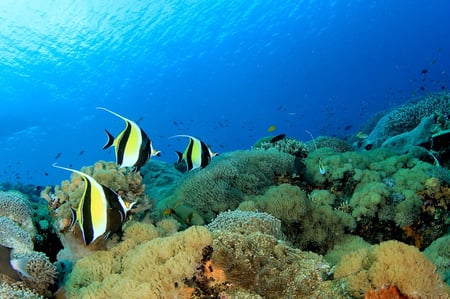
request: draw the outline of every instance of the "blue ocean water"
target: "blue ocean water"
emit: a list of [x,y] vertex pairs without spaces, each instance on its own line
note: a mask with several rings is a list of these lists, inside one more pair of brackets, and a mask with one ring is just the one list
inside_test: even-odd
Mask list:
[[[283,133],[301,140],[310,140],[305,130],[312,132],[314,136],[327,135],[343,137],[355,134],[363,123],[378,111],[403,103],[418,95],[449,88],[450,54],[450,2],[445,0],[427,1],[292,1],[193,0],[143,1],[87,1],[1,0],[0,10],[0,182],[47,184],[57,184],[68,177],[67,173],[50,167],[53,162],[79,169],[100,160],[114,160],[113,152],[100,150],[106,141],[103,128],[117,135],[124,125],[121,120],[94,107],[103,106],[138,122],[153,140],[154,147],[162,152],[161,160],[171,162],[176,160],[175,150],[183,150],[187,140],[167,139],[174,134],[190,134],[201,138],[217,152],[247,149],[259,138],[271,134]],[[268,134],[267,127],[275,125],[277,130]]]

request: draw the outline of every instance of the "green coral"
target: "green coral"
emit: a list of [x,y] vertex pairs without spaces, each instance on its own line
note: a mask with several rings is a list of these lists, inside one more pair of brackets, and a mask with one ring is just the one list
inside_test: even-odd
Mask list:
[[289,174],[293,173],[295,157],[291,155],[281,152],[275,149],[267,150],[236,151],[222,155],[214,159],[210,165],[203,169],[189,173],[184,178],[175,189],[172,194],[158,203],[157,209],[160,214],[169,209],[182,205],[186,205],[195,209],[204,220],[208,222],[221,212],[231,209],[236,209],[239,203],[243,201],[246,195],[262,194],[268,187],[274,184],[274,180],[277,175]]
[[380,182],[373,182],[365,184],[361,184],[357,186],[350,200],[350,205],[353,209],[352,216],[358,219],[362,216],[371,218],[376,216],[377,211],[386,205],[386,200],[389,194],[389,191],[386,185]]
[[344,256],[350,252],[359,250],[360,249],[369,249],[371,245],[363,239],[361,237],[352,235],[347,235],[338,243],[330,250],[324,255],[325,260],[332,265],[337,265],[341,261]]
[[[308,197],[307,193],[298,187],[287,184],[271,187],[262,195],[246,197],[247,199],[253,201],[257,210],[269,213],[280,219],[282,223],[283,232],[287,235],[287,239],[304,250],[312,250],[320,253],[324,252],[345,236],[345,232],[351,230],[355,227],[355,223],[351,215],[339,210],[335,209],[329,204],[333,202],[333,195],[324,190],[320,192],[315,192]],[[250,205],[244,201],[246,206]]]
[[308,151],[311,152],[315,151],[316,149],[325,148],[325,147],[330,148],[334,151],[337,152],[344,152],[351,151],[353,150],[352,146],[345,141],[341,139],[333,137],[325,136],[320,136],[312,140],[305,143],[305,144]]
[[400,227],[409,226],[419,219],[420,214],[423,203],[421,199],[417,194],[410,190],[405,190],[401,192],[406,198],[395,207],[395,215],[394,220],[396,224]]
[[432,242],[430,246],[427,247],[424,251],[425,256],[436,265],[438,271],[441,275],[444,281],[450,286],[450,235],[446,235],[439,238]]
[[267,150],[273,148],[277,149],[277,150],[294,156],[300,158],[306,157],[308,151],[306,146],[304,143],[293,138],[285,138],[275,142],[271,142],[272,137],[266,137],[262,138],[255,143],[252,148],[257,149]]
[[290,223],[295,222],[306,216],[310,209],[310,201],[308,198],[306,193],[298,187],[287,184],[282,184],[282,185],[270,187],[262,196],[247,197],[254,201],[257,210],[266,212],[282,220],[282,221]]
[[[389,239],[398,239],[409,242],[416,242],[401,231],[408,226],[413,226],[414,232],[423,235],[423,242],[415,243],[424,246],[428,245],[431,241],[445,233],[449,226],[442,208],[426,208],[425,204],[427,200],[436,205],[439,201],[430,197],[426,188],[428,180],[433,177],[441,176],[441,168],[415,158],[411,153],[399,155],[389,149],[376,149],[371,151],[338,153],[329,148],[321,148],[309,154],[305,161],[306,168],[305,177],[309,190],[320,189],[327,190],[337,197],[333,199],[330,198],[330,207],[349,213],[357,222],[356,232],[373,243]],[[319,162],[321,162],[326,173],[320,173]],[[417,221],[424,218],[426,221]],[[446,204],[441,201],[441,206]],[[433,230],[428,229],[433,226]]]

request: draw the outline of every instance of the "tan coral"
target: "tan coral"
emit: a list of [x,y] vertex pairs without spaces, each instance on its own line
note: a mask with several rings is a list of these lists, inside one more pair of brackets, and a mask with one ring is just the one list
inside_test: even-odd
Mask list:
[[29,234],[25,231],[17,224],[12,220],[6,217],[0,216],[0,246],[2,246],[14,249],[17,252],[25,252],[33,250],[34,245]]
[[23,271],[27,274],[22,276],[22,280],[26,283],[27,287],[41,294],[46,296],[50,296],[52,294],[48,291],[48,287],[54,283],[57,275],[57,271],[55,266],[53,265],[45,254],[41,252],[29,251],[30,252],[17,253],[13,253],[12,258],[13,264],[15,260],[20,261],[24,261],[25,265]]
[[436,267],[416,248],[397,241],[386,241],[374,246],[369,250],[363,249],[349,254],[343,258],[336,268],[335,278],[344,280],[346,289],[353,297],[362,298],[366,292],[373,288],[380,288],[384,286],[394,286],[398,288],[401,293],[411,298],[445,298],[450,295],[448,286],[443,282],[441,277],[436,271]]
[[[158,237],[143,241],[134,238],[140,238],[142,232],[146,231],[157,232],[153,225],[140,223],[125,227],[124,238],[125,240],[107,251],[97,251],[79,260],[76,264],[66,283],[67,297],[72,298],[123,298],[126,294],[126,298],[177,298],[184,288],[184,278],[193,276],[196,264],[200,262],[202,254],[202,248],[211,244],[211,236],[206,228],[194,226],[184,231],[165,238]],[[128,232],[132,227],[134,232]]]
[[16,223],[29,234],[31,238],[35,237],[37,232],[32,220],[33,213],[32,209],[28,203],[28,199],[27,195],[15,190],[10,190],[8,191],[0,191],[0,216],[4,216],[12,220]]
[[0,274],[0,298],[17,299],[41,299],[45,298],[34,291],[27,288],[24,282],[19,281],[15,281],[11,279],[7,276]]

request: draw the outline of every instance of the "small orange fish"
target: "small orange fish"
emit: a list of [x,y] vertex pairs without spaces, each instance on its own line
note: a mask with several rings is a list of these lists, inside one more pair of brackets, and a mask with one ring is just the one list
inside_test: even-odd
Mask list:
[[268,133],[275,131],[276,130],[276,126],[274,125],[270,125],[272,126],[268,127],[267,132],[270,132]]

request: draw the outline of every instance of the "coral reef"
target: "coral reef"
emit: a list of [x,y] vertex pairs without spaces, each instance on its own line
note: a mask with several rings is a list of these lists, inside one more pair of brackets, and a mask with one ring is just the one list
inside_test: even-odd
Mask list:
[[[387,149],[376,149],[372,151],[337,153],[327,148],[322,148],[309,154],[305,160],[306,170],[305,174],[306,184],[304,188],[306,192],[316,189],[327,190],[336,197],[331,207],[351,215],[356,221],[357,225],[354,232],[370,242],[377,243],[384,240],[395,239],[415,245],[419,248],[424,248],[447,231],[448,223],[450,195],[448,191],[448,185],[440,180],[431,180],[442,172],[439,167],[419,160],[408,154],[399,155]],[[317,162],[320,156],[327,171],[324,175],[320,173]]]
[[450,235],[446,235],[442,237],[435,240],[431,245],[427,247],[424,251],[425,256],[436,265],[438,271],[441,275],[444,281],[450,286]]
[[[448,118],[448,111],[450,111],[450,94],[443,92],[441,93],[430,94],[417,99],[399,107],[389,112],[382,117],[367,138],[360,145],[361,148],[369,149],[380,147],[383,142],[390,137],[395,136],[410,131],[419,125],[420,122],[424,117],[437,114],[438,119],[440,114]],[[438,124],[443,125],[438,122]]]
[[209,230],[214,231],[224,230],[231,233],[236,233],[245,234],[259,232],[271,235],[279,239],[283,239],[284,237],[281,228],[281,221],[278,219],[267,213],[243,211],[239,210],[227,211],[221,213],[207,226]]
[[0,298],[17,299],[43,299],[44,297],[40,295],[36,292],[28,288],[24,283],[19,281],[15,281],[6,276],[0,274]]
[[397,287],[393,286],[389,286],[385,287],[382,287],[378,289],[373,289],[366,292],[364,299],[368,299],[408,299],[409,297],[402,294],[400,292]]
[[57,274],[55,266],[50,262],[48,258],[44,253],[40,252],[33,251],[23,252],[18,253],[13,251],[12,256],[11,264],[19,264],[22,269],[21,271],[22,277],[21,277],[27,287],[32,290],[44,295],[49,296],[48,287],[54,283]]
[[157,211],[161,215],[168,209],[174,209],[181,205],[191,207],[199,214],[201,218],[208,222],[221,212],[231,209],[235,209],[244,199],[245,195],[261,194],[270,186],[274,184],[274,180],[277,175],[288,174],[292,174],[294,169],[294,156],[284,153],[272,148],[267,150],[236,151],[231,153],[227,153],[214,159],[208,167],[199,171],[195,171],[186,175],[171,195],[159,202],[157,206]]
[[0,216],[0,245],[6,247],[15,249],[16,252],[25,252],[32,251],[34,247],[32,240],[30,235],[20,227],[17,223],[10,219],[2,216]]
[[300,159],[306,157],[308,151],[306,145],[300,141],[293,138],[284,138],[275,142],[271,142],[273,136],[268,136],[270,137],[265,137],[258,140],[252,147],[252,149],[256,150],[260,149],[265,150],[272,148],[274,148],[280,151],[294,156]]
[[176,233],[168,237],[160,238],[157,230],[153,225],[137,222],[130,222],[124,229],[123,241],[106,251],[95,251],[90,255],[78,260],[68,278],[65,289],[68,298],[121,298],[125,293],[130,298],[175,298],[182,294],[186,294],[184,279],[193,276],[195,270],[195,266],[201,262],[202,254],[202,249],[212,243],[211,235],[207,229],[203,227],[193,226],[182,232]]
[[398,289],[400,293],[412,298],[445,298],[449,296],[450,289],[442,280],[441,276],[435,272],[435,267],[416,247],[407,245],[397,241],[386,241],[378,245],[374,245],[369,249],[365,248],[354,251],[343,257],[337,266],[334,275],[335,279],[343,279],[345,290],[352,296],[356,298],[362,298],[365,293],[373,289],[379,289],[386,286],[394,286]]
[[[450,264],[450,173],[447,168],[450,148],[447,138],[450,131],[450,93],[440,93],[426,96],[377,117],[368,137],[359,134],[355,146],[364,151],[354,151],[347,141],[336,138],[323,136],[305,143],[282,135],[259,139],[251,149],[220,154],[205,168],[182,174],[174,165],[152,160],[138,172],[118,167],[117,163],[100,161],[81,170],[102,184],[118,192],[125,201],[137,203],[119,231],[108,238],[90,246],[84,246],[78,225],[72,226],[72,209],[77,207],[84,191],[84,180],[76,173],[58,186],[45,188],[41,194],[41,203],[34,186],[22,186],[27,195],[17,191],[4,191],[7,184],[0,185],[0,297],[17,298],[179,298],[449,298]],[[53,293],[55,287],[61,287],[57,293]]]
[[33,211],[28,203],[28,197],[24,194],[18,191],[14,190],[10,190],[8,191],[0,191],[0,216],[4,216],[12,220],[28,233],[28,235],[33,239],[36,235],[36,229],[33,223]]
[[311,250],[320,253],[324,253],[343,237],[346,231],[350,231],[354,228],[355,223],[352,217],[344,212],[333,208],[330,204],[334,195],[325,190],[315,191],[308,196],[305,192],[298,187],[287,184],[270,187],[263,195],[253,196],[248,196],[243,204],[248,207],[250,201],[254,202],[254,206],[255,210],[266,212],[280,219],[282,223],[282,229],[288,240],[292,242],[302,250]]
[[[213,252],[211,258],[212,263],[224,271],[227,279],[234,286],[227,293],[237,295],[232,291],[245,290],[265,298],[343,298],[339,290],[332,287],[332,282],[324,280],[330,269],[319,255],[309,252],[303,252],[290,246],[286,243],[278,240],[272,235],[259,232],[243,233],[240,228],[228,230],[213,230]],[[233,227],[232,222],[227,227]],[[254,296],[249,298],[258,298]]]
[[347,235],[338,243],[330,250],[324,255],[325,260],[334,266],[338,264],[342,259],[346,255],[350,252],[359,250],[360,249],[369,249],[371,245],[363,239],[361,237],[352,235]]
[[148,196],[156,201],[162,200],[164,198],[169,196],[173,190],[176,184],[182,178],[183,174],[179,171],[174,168],[173,165],[160,161],[156,160],[151,160],[145,165],[141,168],[140,172],[143,178],[143,183],[146,185],[145,192]]
[[345,141],[341,139],[333,137],[325,136],[320,136],[311,141],[307,141],[305,144],[308,152],[312,152],[320,148],[324,148],[327,147],[332,149],[333,151],[338,152],[343,152],[352,151],[353,147]]
[[388,148],[394,150],[398,153],[405,153],[409,150],[414,146],[418,146],[430,141],[433,130],[435,125],[434,120],[435,118],[433,114],[422,119],[417,127],[410,131],[405,132],[391,137],[386,139],[381,145],[381,147]]
[[54,283],[57,273],[56,268],[44,253],[35,251],[33,241],[36,236],[37,231],[33,222],[33,212],[26,199],[27,196],[17,191],[9,191],[5,192],[1,192],[1,201],[2,209],[0,217],[0,248],[9,248],[9,250],[2,250],[2,254],[9,254],[9,263],[12,269],[0,269],[0,274],[3,273],[8,275],[1,275],[1,282],[4,287],[8,297],[23,296],[28,298],[43,296],[50,296],[51,294],[48,288]]

